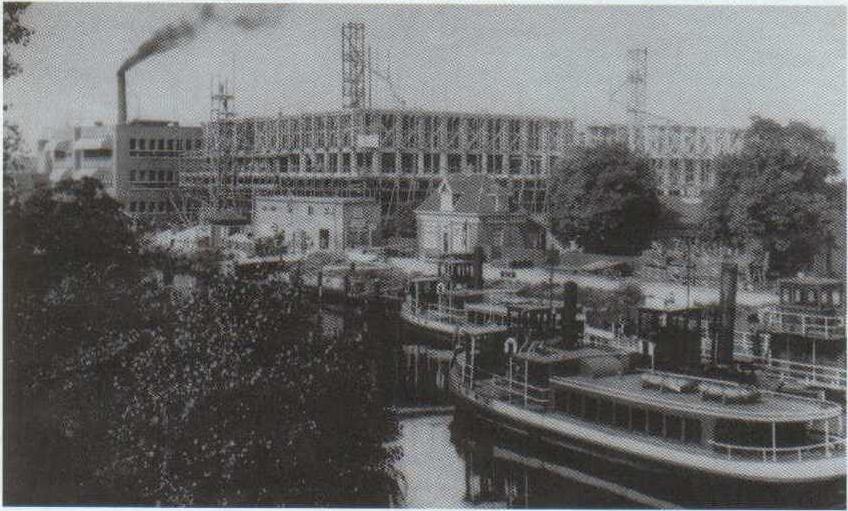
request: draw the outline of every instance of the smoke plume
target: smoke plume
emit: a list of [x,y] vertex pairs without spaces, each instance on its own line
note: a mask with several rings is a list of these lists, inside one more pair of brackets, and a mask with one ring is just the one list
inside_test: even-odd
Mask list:
[[150,37],[139,46],[135,53],[126,59],[117,72],[122,74],[143,61],[152,56],[168,52],[192,41],[202,29],[213,23],[225,26],[232,26],[244,31],[252,31],[263,27],[276,25],[284,6],[277,4],[228,4],[224,5],[202,4],[197,7],[195,16],[190,19],[183,18],[177,22],[169,23],[158,29]]

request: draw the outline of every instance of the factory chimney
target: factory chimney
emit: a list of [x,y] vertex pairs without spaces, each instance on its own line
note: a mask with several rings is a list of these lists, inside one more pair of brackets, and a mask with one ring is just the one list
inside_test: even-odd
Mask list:
[[127,123],[127,110],[126,87],[126,78],[124,70],[119,70],[117,74],[117,89],[118,111],[117,124],[122,125]]
[[718,330],[716,338],[715,365],[728,366],[733,364],[735,311],[737,288],[738,265],[733,262],[723,262],[721,267],[720,282],[720,296]]

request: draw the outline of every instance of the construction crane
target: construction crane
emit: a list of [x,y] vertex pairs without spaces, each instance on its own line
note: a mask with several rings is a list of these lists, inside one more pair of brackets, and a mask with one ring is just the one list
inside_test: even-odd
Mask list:
[[375,76],[383,81],[388,86],[388,90],[392,98],[397,104],[399,107],[404,108],[407,106],[407,102],[399,95],[395,88],[395,84],[392,80],[390,55],[387,53],[387,66],[385,71],[382,71],[377,68],[375,68],[371,65],[370,56],[370,46],[369,49],[369,73],[371,76]]

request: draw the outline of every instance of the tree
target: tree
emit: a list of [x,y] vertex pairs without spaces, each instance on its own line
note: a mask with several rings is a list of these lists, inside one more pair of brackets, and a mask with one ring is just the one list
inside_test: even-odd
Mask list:
[[[739,153],[726,156],[717,161],[717,186],[708,199],[707,231],[714,240],[729,246],[761,254],[769,267],[779,275],[789,275],[807,267],[815,254],[824,244],[828,226],[827,214],[829,193],[827,179],[838,173],[838,163],[834,157],[835,147],[823,131],[798,122],[782,125],[772,120],[753,116],[750,126],[745,131],[742,149]],[[844,206],[835,205],[844,215]]]
[[[400,430],[371,368],[375,357],[363,337],[371,330],[353,325],[341,337],[322,337],[316,301],[289,286],[245,281],[209,273],[207,282],[188,290],[161,286],[138,255],[138,242],[113,202],[94,181],[64,182],[54,190],[40,192],[14,210],[14,222],[3,225],[7,229],[6,276],[16,275],[12,292],[4,294],[4,502],[27,504],[363,505],[384,507],[399,492],[393,466],[399,450],[388,446]],[[19,279],[15,270],[22,268],[33,278]]]
[[552,222],[555,234],[562,240],[575,239],[587,251],[614,254],[637,254],[650,245],[659,223],[663,218],[663,207],[656,194],[654,182],[647,160],[633,154],[623,145],[603,145],[595,147],[580,148],[572,152],[553,172],[550,185]]
[[[21,66],[12,58],[11,49],[15,46],[27,46],[33,31],[21,23],[20,17],[28,7],[30,3],[14,2],[3,2],[4,17],[3,38],[4,47],[3,52],[4,57],[3,68],[3,74],[4,82],[22,72]],[[7,122],[4,117],[4,146],[3,159],[4,173],[13,170],[17,167],[13,157],[17,152],[21,142],[20,133],[17,126]],[[4,114],[7,110],[8,105],[4,102],[3,106]]]

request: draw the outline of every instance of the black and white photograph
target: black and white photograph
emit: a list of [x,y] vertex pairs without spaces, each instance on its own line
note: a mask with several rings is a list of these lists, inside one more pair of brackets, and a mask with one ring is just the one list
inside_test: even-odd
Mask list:
[[221,2],[3,2],[2,501],[3,507],[171,507],[683,509],[846,509],[846,153],[848,9],[844,3],[435,3]]

